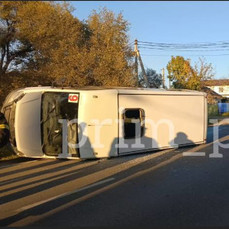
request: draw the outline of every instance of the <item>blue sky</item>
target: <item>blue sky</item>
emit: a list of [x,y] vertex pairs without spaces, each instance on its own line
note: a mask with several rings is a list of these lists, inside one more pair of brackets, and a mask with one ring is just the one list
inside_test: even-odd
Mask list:
[[[214,42],[225,41],[229,41],[229,2],[218,1],[210,2],[205,1],[193,2],[163,1],[165,2],[155,1],[75,1],[70,4],[75,7],[74,15],[81,20],[86,20],[94,8],[96,10],[102,7],[106,7],[118,14],[121,12],[126,20],[130,23],[129,35],[131,43],[136,38],[141,41],[172,43]],[[217,51],[194,52],[182,51],[164,51],[140,49],[140,51],[145,67],[149,67],[154,69],[160,73],[162,68],[166,68],[166,66],[172,56],[180,55],[191,59],[191,64],[197,62],[199,57],[204,57],[208,63],[212,63],[216,74],[215,78],[229,78],[229,50]]]

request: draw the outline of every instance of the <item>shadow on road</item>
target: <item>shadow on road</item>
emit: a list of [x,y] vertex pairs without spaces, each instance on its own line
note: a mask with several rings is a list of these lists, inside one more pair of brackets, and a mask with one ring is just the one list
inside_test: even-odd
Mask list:
[[[5,175],[14,175],[18,173],[18,176],[0,182],[0,193],[6,192],[6,195],[0,197],[0,205],[7,204],[12,201],[23,199],[45,190],[51,190],[56,187],[70,182],[74,183],[80,179],[88,177],[90,175],[105,174],[103,177],[96,182],[108,179],[108,182],[99,184],[88,189],[67,195],[64,195],[29,208],[24,210],[20,210],[14,215],[0,220],[0,226],[8,226],[30,216],[36,216],[39,220],[42,215],[48,214],[47,217],[67,211],[67,209],[71,207],[114,189],[128,182],[134,182],[136,179],[168,165],[183,158],[182,152],[189,151],[195,152],[195,148],[200,146],[190,146],[178,150],[174,149],[171,150],[158,156],[149,153],[136,156],[136,155],[127,156],[118,158],[101,161],[68,162],[69,161],[50,161],[44,164],[38,165],[30,165],[26,168],[20,168],[14,171],[5,172]],[[201,151],[212,152],[212,127],[209,127],[208,144],[201,146]],[[219,127],[221,131],[220,136],[221,138],[227,136],[228,132],[228,128]],[[25,171],[28,169],[31,173],[24,175],[19,175]],[[44,170],[32,172],[40,167]],[[15,193],[7,194],[8,191],[15,191]],[[19,188],[24,188],[22,191],[16,191]],[[28,223],[28,225],[36,225],[36,223]],[[78,167],[84,163],[84,167],[80,168]],[[114,170],[111,175],[107,171],[111,171]],[[36,180],[29,180],[33,178],[39,178]],[[53,165],[55,167],[48,168]],[[59,172],[58,175],[54,173]],[[45,175],[49,177],[42,177]],[[9,187],[6,185],[12,185]],[[28,186],[33,185],[33,187]]]

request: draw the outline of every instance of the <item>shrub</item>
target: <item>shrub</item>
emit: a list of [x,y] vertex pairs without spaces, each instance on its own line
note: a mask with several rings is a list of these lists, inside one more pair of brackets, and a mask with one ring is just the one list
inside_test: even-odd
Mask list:
[[219,115],[218,104],[208,104],[208,116],[218,116]]

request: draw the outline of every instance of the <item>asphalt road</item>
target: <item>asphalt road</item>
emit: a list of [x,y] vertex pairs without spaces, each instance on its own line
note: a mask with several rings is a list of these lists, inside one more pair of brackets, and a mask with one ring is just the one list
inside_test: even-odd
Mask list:
[[[180,227],[187,226],[229,226],[229,149],[221,147],[219,152],[224,156],[220,158],[209,158],[213,151],[212,126],[208,131],[208,144],[180,149],[172,149],[158,152],[119,157],[111,159],[82,161],[72,160],[31,160],[21,159],[11,164],[0,163],[0,226],[48,226],[52,227],[59,226],[69,226],[73,227],[80,226],[135,226],[164,226]],[[220,138],[224,144],[229,142],[229,126],[220,126]]]

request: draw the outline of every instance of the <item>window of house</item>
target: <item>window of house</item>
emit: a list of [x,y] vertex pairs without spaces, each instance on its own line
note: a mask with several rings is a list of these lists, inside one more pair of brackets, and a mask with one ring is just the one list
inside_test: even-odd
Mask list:
[[142,109],[137,109],[133,108],[135,109],[125,109],[123,116],[124,120],[124,138],[127,139],[131,138],[142,137],[144,134],[144,121],[145,117],[144,110]]

